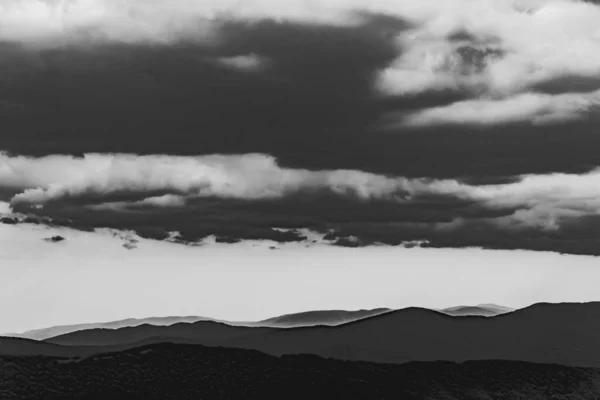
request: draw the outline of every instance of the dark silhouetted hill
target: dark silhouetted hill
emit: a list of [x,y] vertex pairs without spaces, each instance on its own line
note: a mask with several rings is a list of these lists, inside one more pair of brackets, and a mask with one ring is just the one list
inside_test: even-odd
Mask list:
[[449,362],[413,363],[399,365],[331,360],[305,355],[274,357],[255,351],[187,345],[159,344],[130,349],[126,351],[101,354],[81,360],[64,358],[0,356],[0,399],[5,400],[84,400],[117,399],[122,400],[189,399],[369,399],[436,400],[474,400],[500,399],[555,400],[598,399],[600,395],[600,369],[501,361],[481,361],[458,364]]
[[428,361],[443,360],[456,361],[494,359],[513,360],[583,366],[600,366],[600,343],[595,332],[600,328],[600,303],[588,303],[550,304],[542,303],[517,311],[489,318],[476,316],[454,317],[426,309],[412,308],[387,313],[335,327],[300,328],[270,332],[266,335],[242,338],[230,342],[226,345],[257,349],[272,354],[286,354],[307,353],[343,359],[399,363],[411,361]]
[[440,312],[418,308],[411,308],[385,313],[337,326],[323,326],[292,328],[236,327],[214,322],[198,322],[194,324],[178,324],[168,327],[153,327],[147,325],[119,330],[80,331],[46,340],[50,343],[79,346],[98,345],[121,345],[131,342],[137,343],[144,340],[149,343],[167,338],[207,345],[254,349],[275,355],[290,354],[312,354],[340,359],[395,363],[444,360],[454,361],[498,359],[581,366],[600,366],[600,341],[597,336],[600,329],[600,303],[582,303],[550,304],[542,303],[521,310],[492,317],[470,316],[454,317]]
[[0,356],[54,356],[61,357],[75,356],[80,354],[80,349],[64,347],[59,345],[37,341],[28,339],[0,336]]
[[177,339],[184,342],[188,340],[194,343],[219,345],[229,340],[249,335],[263,334],[276,328],[260,327],[234,326],[212,321],[199,321],[194,323],[178,323],[167,326],[159,326],[146,324],[137,326],[117,329],[93,329],[74,332],[47,339],[43,342],[71,346],[107,346],[131,343],[136,343],[150,339],[154,340]]

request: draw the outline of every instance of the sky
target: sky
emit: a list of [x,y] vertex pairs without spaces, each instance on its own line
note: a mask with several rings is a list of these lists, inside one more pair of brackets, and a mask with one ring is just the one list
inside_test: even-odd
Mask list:
[[[0,0],[0,206],[2,229],[28,229],[43,226],[94,235],[109,228],[172,250],[170,266],[209,237],[232,251],[255,241],[306,249],[315,239],[333,252],[358,249],[357,254],[373,257],[369,265],[377,264],[384,245],[402,253],[414,246],[440,256],[451,249],[474,255],[474,247],[521,257],[528,253],[600,256],[600,159],[598,130],[600,98],[600,4],[596,1],[568,0],[137,0]],[[107,274],[109,270],[95,265],[92,273]],[[144,252],[131,243],[131,254]],[[87,257],[99,257],[92,247]],[[69,244],[65,254],[77,251]],[[237,263],[245,261],[241,249]],[[297,250],[304,256],[314,250]]]
[[[189,246],[141,238],[133,251],[123,247],[132,237],[111,231],[89,232],[24,224],[19,226],[0,225],[0,240],[11,245],[0,247],[0,333],[15,333],[50,326],[157,316],[201,316],[234,321],[257,321],[284,314],[317,309],[345,309],[350,310],[386,307],[395,309],[414,306],[437,308],[467,304],[495,303],[518,308],[541,302],[580,302],[597,300],[597,283],[600,277],[595,257],[560,255],[552,252],[406,248],[396,246],[353,248],[316,244],[309,247],[295,243],[281,244],[259,241],[230,244],[206,244],[202,246]],[[54,244],[41,239],[61,234],[66,240]]]

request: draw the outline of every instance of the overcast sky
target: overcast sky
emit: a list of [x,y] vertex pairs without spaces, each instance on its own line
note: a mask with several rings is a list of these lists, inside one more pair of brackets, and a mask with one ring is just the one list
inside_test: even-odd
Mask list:
[[600,81],[600,6],[590,1],[568,0],[400,0],[285,0],[199,1],[185,0],[21,0],[0,2],[0,112],[4,126],[0,144],[0,200],[10,203],[12,210],[67,221],[81,230],[97,226],[136,230],[141,236],[163,239],[178,231],[182,241],[193,242],[214,233],[228,242],[245,239],[304,240],[294,232],[283,234],[271,228],[310,228],[339,239],[337,244],[367,246],[380,242],[396,245],[408,240],[428,241],[430,247],[480,246],[485,248],[547,250],[576,254],[599,254],[600,162],[597,127]]
[[[469,248],[505,250],[506,257],[525,257],[523,250],[571,255],[600,255],[600,140],[598,134],[600,95],[600,5],[595,1],[565,0],[65,0],[0,0],[0,210],[13,220],[2,229],[27,229],[34,220],[47,226],[67,226],[78,232],[93,232],[97,227],[121,230],[169,249],[170,265],[178,265],[177,256],[205,251],[185,246],[213,237],[231,251],[231,268],[244,262],[242,246],[253,240],[297,246],[297,257],[325,258],[351,248],[377,266],[381,244],[400,247],[418,244],[430,258],[425,264],[441,268],[447,249],[463,249],[462,254],[482,254]],[[306,248],[314,239],[330,247],[321,254]],[[110,267],[93,266],[93,273],[109,275]],[[71,257],[76,247],[69,240],[63,257]],[[142,257],[143,250],[133,248],[127,257]],[[85,259],[101,257],[91,248]]]

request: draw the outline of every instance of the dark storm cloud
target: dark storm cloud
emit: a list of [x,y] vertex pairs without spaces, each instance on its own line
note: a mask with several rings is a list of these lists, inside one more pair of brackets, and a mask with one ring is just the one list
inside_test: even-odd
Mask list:
[[[314,147],[324,136],[325,142],[339,139],[342,130],[356,132],[375,116],[377,107],[372,86],[375,75],[399,54],[392,36],[406,27],[402,20],[362,13],[363,22],[351,27],[306,24],[281,21],[223,21],[217,32],[218,44],[177,43],[168,46],[107,44],[87,49],[65,47],[34,51],[5,44],[2,66],[4,102],[24,105],[27,112],[7,117],[8,129],[0,144],[6,150],[37,155],[54,153],[115,152],[196,154],[264,151],[272,154],[298,145]],[[256,71],[233,67],[222,60],[251,55],[266,65]]]
[[3,121],[0,162],[0,201],[10,202],[13,211],[65,221],[79,229],[106,227],[135,231],[144,236],[162,240],[179,231],[179,241],[192,242],[213,234],[223,243],[247,239],[268,239],[282,242],[308,240],[299,229],[307,228],[327,236],[338,245],[351,246],[426,241],[427,246],[518,248],[596,254],[597,176],[600,163],[598,125],[600,59],[596,58],[598,6],[572,1],[541,2],[525,7],[522,1],[466,3],[462,0],[382,1],[376,8],[356,0],[313,10],[291,1],[287,6],[262,0],[245,10],[204,2],[181,0],[155,4],[101,0],[57,9],[52,2],[25,0],[12,8],[0,9],[0,51],[0,115]]
[[[233,243],[243,240],[270,240],[278,242],[309,242],[308,237],[296,229],[307,229],[320,234],[334,245],[356,247],[378,245],[406,245],[416,241],[421,247],[480,247],[494,249],[523,249],[578,254],[599,255],[600,235],[598,220],[594,215],[562,220],[559,229],[549,229],[535,221],[519,225],[518,210],[508,208],[492,209],[480,205],[463,202],[435,205],[424,203],[401,205],[375,201],[366,203],[353,200],[313,198],[302,201],[296,199],[273,201],[226,201],[215,199],[198,199],[184,208],[157,209],[132,207],[128,212],[115,212],[54,205],[44,209],[41,213],[63,221],[72,221],[68,226],[83,230],[107,227],[134,231],[141,237],[163,240],[178,232],[174,239],[182,243],[193,243],[214,235],[218,242]],[[21,211],[38,212],[41,211],[16,208]],[[51,219],[45,223],[60,225]],[[277,228],[291,229],[283,232]]]
[[[473,247],[489,249],[506,250],[526,249],[536,251],[548,251],[566,254],[591,255],[600,256],[599,247],[600,243],[598,227],[592,225],[598,223],[597,217],[588,217],[583,220],[577,221],[577,234],[569,229],[550,231],[533,228],[523,229],[499,229],[497,222],[492,219],[459,220],[453,223],[429,224],[392,223],[388,224],[355,224],[351,223],[339,226],[337,230],[329,234],[329,239],[336,240],[342,245],[349,243],[354,247],[369,246],[377,244],[384,245],[399,245],[404,243],[419,242],[419,247],[434,248],[454,247],[459,248]],[[347,238],[356,238],[351,241]]]
[[[3,56],[0,62],[3,104],[13,105],[19,112],[5,113],[0,148],[16,153],[39,155],[62,153],[79,154],[86,152],[127,152],[141,154],[198,154],[260,152],[274,155],[285,165],[317,169],[348,168],[410,176],[460,177],[467,176],[508,176],[521,173],[559,171],[580,172],[600,163],[600,157],[594,149],[597,137],[590,128],[595,122],[584,119],[565,125],[536,127],[527,122],[497,127],[435,127],[415,129],[402,127],[382,133],[376,129],[383,115],[445,106],[468,98],[468,93],[453,89],[402,95],[380,96],[372,87],[376,75],[403,52],[393,36],[409,26],[400,19],[385,20],[381,15],[363,14],[361,23],[349,27],[266,20],[251,22],[229,20],[220,27],[218,44],[182,43],[167,46],[103,44],[86,49],[71,47],[31,50],[11,44],[3,45]],[[233,68],[219,60],[253,55],[265,65],[257,69]]]
[[[307,229],[329,235],[336,244],[357,246],[424,241],[429,246],[516,248],[570,252],[596,254],[594,249],[598,232],[594,222],[600,208],[599,173],[597,169],[584,174],[561,174],[531,175],[486,184],[448,179],[412,179],[400,176],[387,176],[352,170],[312,171],[282,167],[272,158],[261,155],[189,157],[122,155],[89,155],[84,158],[57,156],[41,158],[1,156],[4,167],[0,173],[0,179],[13,185],[12,210],[20,213],[50,217],[52,221],[70,221],[69,226],[86,230],[104,227],[135,231],[146,238],[165,239],[178,231],[178,241],[193,242],[212,235],[225,242],[266,239],[283,242],[308,240],[299,229]],[[293,231],[283,232],[276,228],[287,228]]]
[[[88,32],[84,46],[73,43],[32,48],[9,42],[3,43],[0,64],[0,98],[5,110],[0,148],[19,154],[82,154],[86,152],[125,152],[139,154],[237,154],[257,152],[274,155],[283,165],[315,169],[347,168],[406,176],[458,177],[466,179],[500,178],[522,173],[581,172],[600,163],[600,155],[593,149],[597,139],[591,128],[596,122],[585,118],[560,125],[531,126],[531,111],[547,116],[546,105],[537,106],[537,97],[529,100],[535,106],[521,114],[524,121],[504,123],[500,126],[465,126],[458,117],[485,120],[482,105],[499,108],[495,102],[482,103],[473,98],[473,90],[482,91],[481,83],[464,82],[443,87],[435,86],[435,76],[445,76],[449,82],[478,75],[485,63],[506,54],[499,32],[493,40],[485,33],[453,28],[448,31],[451,45],[430,46],[427,40],[420,42],[425,50],[421,61],[418,45],[403,38],[428,29],[426,23],[415,21],[412,8],[385,9],[381,12],[353,12],[355,22],[342,24],[329,21],[308,22],[311,18],[247,18],[237,15],[213,18],[205,30],[204,7],[181,3],[150,13],[159,23],[161,13],[181,22],[187,6],[190,19],[169,36],[162,27],[145,40],[122,28],[121,10],[112,2],[101,29],[115,33],[99,35]],[[402,57],[424,63],[420,71],[432,71],[434,80],[415,91],[402,91],[396,86],[417,81],[418,76],[397,77],[394,71],[404,71],[412,65],[397,64]],[[448,113],[456,118],[451,126],[407,127],[404,120],[413,113],[413,121],[446,121]],[[564,77],[552,75],[538,83],[550,94],[562,93]],[[493,14],[502,27],[503,18],[521,18],[520,14]],[[384,96],[375,89],[382,81],[391,91]],[[379,130],[387,115],[394,129]],[[524,108],[508,99],[509,111]],[[456,10],[446,10],[446,18],[455,18]],[[592,78],[572,72],[581,82]],[[74,30],[64,33],[77,38],[80,31]],[[116,41],[117,32],[130,39]],[[131,6],[137,11],[142,3],[133,2]],[[428,2],[415,7],[429,10]],[[487,120],[497,120],[496,110]]]

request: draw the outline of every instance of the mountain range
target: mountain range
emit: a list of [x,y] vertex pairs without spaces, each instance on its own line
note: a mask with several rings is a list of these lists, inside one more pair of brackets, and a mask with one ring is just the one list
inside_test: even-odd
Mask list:
[[597,399],[600,392],[600,341],[596,338],[600,325],[600,307],[599,303],[536,304],[516,311],[493,305],[461,306],[437,310],[412,307],[398,310],[381,309],[352,311],[330,310],[286,315],[262,321],[236,324],[196,317],[177,317],[122,320],[104,324],[102,328],[82,329],[39,340],[14,337],[0,337],[0,399],[5,400],[37,399],[90,400],[111,398],[127,400],[158,399],[284,398],[298,399],[315,398],[437,400],[475,400],[506,399],[551,400]]
[[[284,328],[308,326],[323,325],[333,326],[384,313],[392,310],[388,308],[376,308],[378,309],[344,310],[321,310],[302,312],[283,315],[255,322],[248,322],[230,321],[198,316],[175,316],[165,317],[131,318],[116,321],[54,326],[17,333],[4,334],[4,336],[17,337],[37,340],[41,340],[78,331],[93,329],[116,329],[144,325],[167,326],[179,323],[194,323],[200,321],[213,321],[235,326],[259,326]],[[501,313],[513,311],[511,308],[489,304],[484,304],[475,306],[459,306],[438,310],[451,315],[470,315],[493,316]]]
[[293,328],[282,328],[259,326],[235,326],[213,321],[201,321],[164,326],[142,325],[117,329],[95,329],[73,332],[39,341],[3,338],[0,354],[11,354],[9,347],[27,348],[28,354],[36,354],[36,346],[57,356],[86,356],[156,343],[169,342],[252,349],[279,356],[289,354],[310,354],[346,360],[393,363],[403,363],[411,361],[427,361],[508,360],[590,367],[600,367],[600,341],[596,338],[600,326],[600,303],[569,303],[555,304],[541,303],[519,310],[492,317],[472,316],[451,316],[441,312],[419,308],[410,308],[387,312],[335,326],[309,326]]

